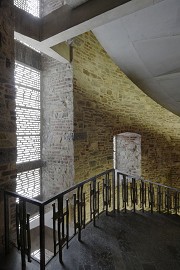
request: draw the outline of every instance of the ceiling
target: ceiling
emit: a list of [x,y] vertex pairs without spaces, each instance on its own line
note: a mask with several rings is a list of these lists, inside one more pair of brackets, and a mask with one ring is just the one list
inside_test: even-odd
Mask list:
[[140,10],[94,29],[93,32],[101,44],[109,55],[125,74],[148,95],[167,109],[180,116],[180,0],[154,0],[153,5]]

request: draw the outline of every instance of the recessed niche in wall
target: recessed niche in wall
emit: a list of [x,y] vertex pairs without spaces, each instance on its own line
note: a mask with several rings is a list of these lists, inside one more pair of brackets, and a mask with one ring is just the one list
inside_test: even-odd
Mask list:
[[135,133],[125,132],[114,136],[114,168],[119,170],[127,174],[132,175],[136,175],[140,176],[141,174],[141,135]]

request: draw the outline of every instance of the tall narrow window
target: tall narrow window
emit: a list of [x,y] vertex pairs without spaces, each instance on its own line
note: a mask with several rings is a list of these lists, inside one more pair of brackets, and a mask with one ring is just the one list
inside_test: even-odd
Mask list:
[[[16,62],[15,67],[15,78],[16,92],[16,113],[17,135],[17,164],[21,164],[40,160],[41,156],[40,145],[40,71],[37,70],[20,63]],[[25,171],[18,173],[17,178],[17,192],[25,195],[29,197],[37,196],[37,193],[40,193],[40,169],[34,169],[36,170]]]

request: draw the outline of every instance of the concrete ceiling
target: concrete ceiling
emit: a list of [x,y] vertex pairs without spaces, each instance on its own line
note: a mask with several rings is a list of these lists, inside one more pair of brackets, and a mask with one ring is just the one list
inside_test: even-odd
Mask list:
[[66,4],[72,7],[73,8],[75,8],[79,6],[88,1],[90,0],[66,0],[64,4]]
[[154,4],[145,8],[96,28],[92,31],[110,56],[114,61],[129,78],[147,94],[157,102],[174,113],[180,116],[180,0],[154,0]]

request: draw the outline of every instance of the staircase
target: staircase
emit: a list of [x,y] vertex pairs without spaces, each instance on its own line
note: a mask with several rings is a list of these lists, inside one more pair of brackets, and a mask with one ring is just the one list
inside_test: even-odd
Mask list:
[[[69,269],[139,269],[169,269],[167,268],[156,268],[156,263],[159,253],[164,252],[168,254],[166,258],[171,258],[170,254],[174,253],[176,257],[174,260],[175,269],[180,269],[179,260],[180,256],[176,247],[180,241],[178,231],[180,227],[180,190],[149,181],[132,177],[113,169],[111,169],[84,181],[76,185],[46,201],[41,201],[33,199],[29,199],[15,193],[8,191],[4,191],[5,207],[5,248],[7,255],[12,245],[17,247],[21,255],[21,269],[53,269],[64,269],[63,266],[72,265]],[[14,211],[16,216],[16,235],[11,227],[9,219]],[[19,203],[14,203],[14,210],[9,207],[9,203],[13,198],[19,199]],[[138,250],[139,247],[147,260],[143,261]],[[102,268],[103,259],[98,267],[98,261],[103,257],[106,262]],[[28,211],[34,207],[37,212],[29,214]],[[159,251],[153,256],[158,240],[158,244]],[[126,251],[129,256],[131,262],[126,261]],[[164,245],[169,250],[168,252],[163,251]],[[163,261],[164,255],[162,255],[161,267],[166,260]],[[75,268],[73,268],[73,261],[77,263]],[[86,265],[85,258],[87,259],[87,268],[82,268]],[[170,229],[164,231],[162,236],[161,231],[167,228]],[[105,235],[99,240],[99,234]],[[113,245],[117,246],[118,241],[119,247],[114,249]],[[57,263],[58,256],[59,258],[58,266],[54,268]],[[133,263],[139,266],[133,268]],[[89,262],[89,256],[93,259]],[[136,263],[132,262],[134,257]],[[67,250],[63,249],[66,245]]]

